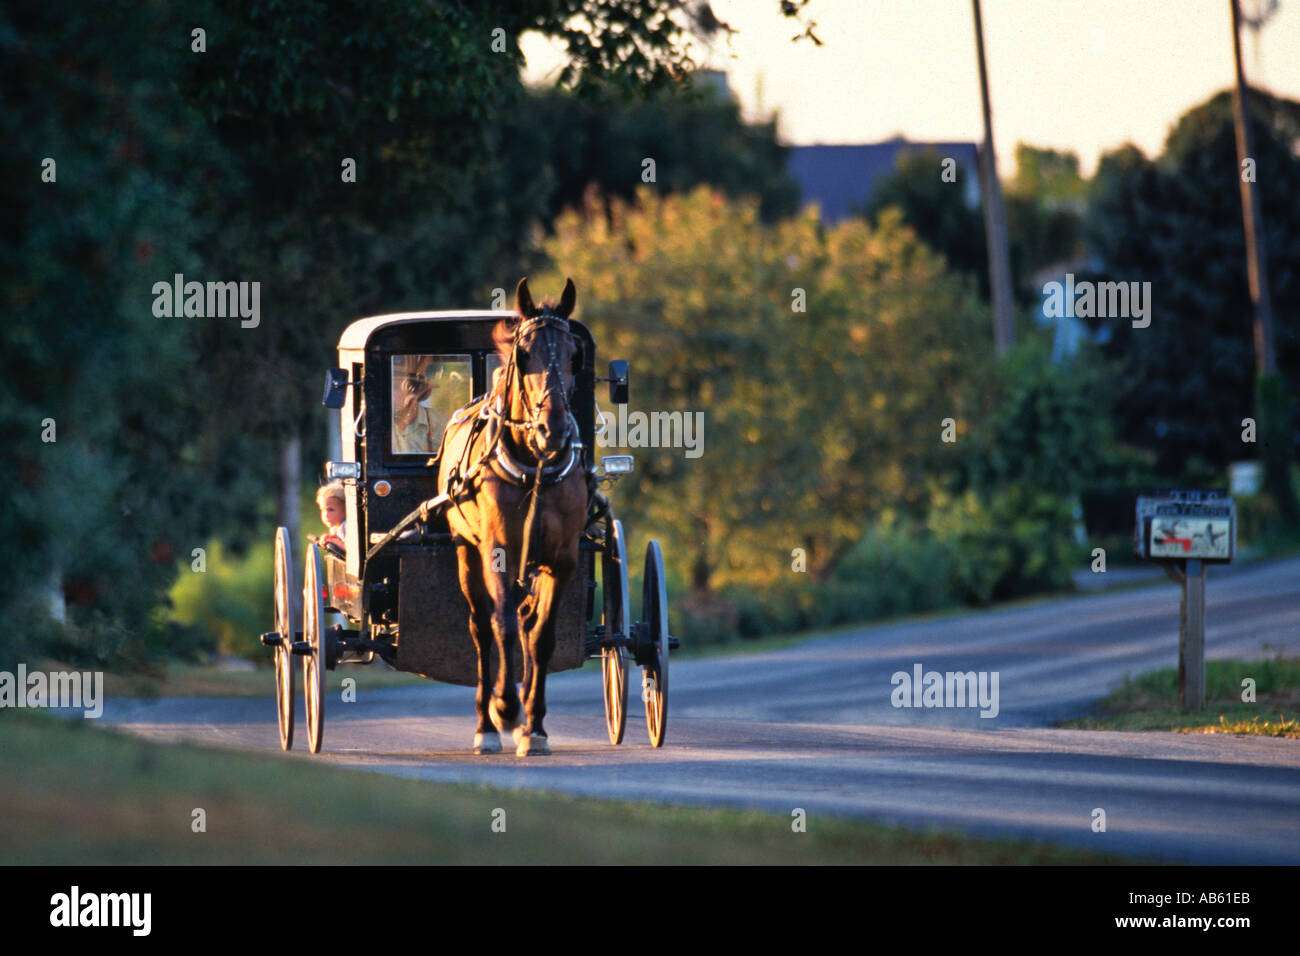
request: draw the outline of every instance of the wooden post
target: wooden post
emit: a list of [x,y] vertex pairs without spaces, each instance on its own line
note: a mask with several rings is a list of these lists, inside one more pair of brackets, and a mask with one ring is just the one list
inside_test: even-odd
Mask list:
[[1205,648],[1205,565],[1200,559],[1189,559],[1185,564],[1183,579],[1183,591],[1180,612],[1179,697],[1180,708],[1186,711],[1201,711],[1206,705]]
[[972,0],[984,128],[984,143],[978,154],[981,175],[991,295],[994,315],[995,353],[1003,356],[1013,347],[1015,338],[1014,312],[1003,200],[996,165],[996,156],[991,120],[991,110],[983,39],[980,0]]
[[1249,287],[1254,313],[1253,331],[1258,376],[1276,374],[1272,309],[1267,273],[1267,259],[1259,193],[1253,175],[1247,178],[1243,171],[1245,160],[1255,160],[1254,146],[1240,45],[1240,13],[1238,0],[1230,0],[1234,50],[1235,82],[1233,93],[1234,124],[1238,162],[1237,170],[1244,225]]

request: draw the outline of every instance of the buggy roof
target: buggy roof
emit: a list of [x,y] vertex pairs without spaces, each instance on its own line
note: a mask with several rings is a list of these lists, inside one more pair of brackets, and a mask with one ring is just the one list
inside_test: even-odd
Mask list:
[[511,310],[447,310],[443,311],[408,312],[374,316],[356,320],[346,327],[340,338],[338,348],[342,350],[355,349],[365,349],[369,339],[378,330],[400,324],[424,322],[480,320],[498,320],[516,314]]

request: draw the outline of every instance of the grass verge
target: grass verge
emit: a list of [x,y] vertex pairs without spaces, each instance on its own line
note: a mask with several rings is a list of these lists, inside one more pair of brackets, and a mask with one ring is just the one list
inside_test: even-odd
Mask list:
[[[1056,726],[1078,729],[1142,731],[1167,730],[1188,733],[1225,733],[1300,738],[1300,658],[1277,657],[1252,661],[1212,660],[1206,663],[1207,708],[1186,713],[1177,706],[1177,668],[1166,668],[1125,679],[1124,683],[1100,703],[1096,715],[1063,722]],[[1254,680],[1255,701],[1242,701],[1246,680]]]
[[[319,765],[300,759],[155,744],[73,720],[11,710],[0,723],[0,864],[621,864],[1114,864],[1127,860],[1022,841],[986,841],[939,831],[917,832],[811,815],[804,833],[792,833],[791,819],[780,815],[596,800],[475,786],[435,784]],[[204,811],[205,833],[191,829],[198,809]],[[491,826],[503,810],[505,833]]]

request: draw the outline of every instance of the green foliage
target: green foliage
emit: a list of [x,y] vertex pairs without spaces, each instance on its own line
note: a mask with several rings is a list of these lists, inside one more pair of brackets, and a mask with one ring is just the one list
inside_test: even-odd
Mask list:
[[1086,193],[1086,184],[1079,172],[1079,161],[1075,153],[1036,147],[1023,143],[1018,143],[1015,150],[1016,174],[1006,187],[1007,194],[1031,198],[1047,207],[1057,207],[1084,200]]
[[867,619],[940,609],[957,603],[961,595],[952,588],[954,565],[951,549],[944,543],[918,529],[905,530],[899,527],[874,526],[837,566],[833,578],[833,582],[851,585],[862,598],[858,609]]
[[[1099,715],[1066,722],[1063,726],[1087,729],[1139,731],[1172,730],[1183,732],[1248,734],[1300,738],[1300,714],[1295,711],[1295,695],[1300,686],[1300,658],[1278,656],[1251,661],[1211,660],[1206,662],[1206,708],[1199,711],[1185,711],[1178,707],[1178,669],[1165,668],[1126,678],[1098,706]],[[1243,679],[1255,680],[1256,700],[1243,702]]]
[[[203,645],[205,630],[161,623],[167,594],[183,556],[218,533],[232,559],[266,526],[277,442],[320,432],[317,383],[343,321],[360,314],[440,303],[470,304],[485,285],[512,285],[547,195],[541,164],[505,134],[521,98],[519,35],[528,29],[561,38],[570,49],[572,86],[590,93],[606,82],[624,93],[679,78],[689,66],[678,29],[697,27],[673,0],[536,0],[466,5],[445,0],[375,9],[355,0],[288,0],[186,7],[119,2],[73,7],[16,0],[0,14],[0,79],[6,92],[0,127],[8,148],[0,155],[4,323],[0,327],[0,479],[9,494],[0,524],[0,610],[17,623],[0,637],[0,658],[54,651],[77,659],[141,663],[170,650]],[[260,282],[261,324],[245,330],[233,319],[164,319],[152,315],[152,284],[180,272],[191,280]],[[357,160],[357,183],[342,182],[342,158]],[[57,182],[40,181],[45,157],[57,160]],[[221,580],[232,602],[244,599],[244,583]],[[206,30],[206,52],[190,50],[195,26]],[[570,19],[585,13],[594,30],[578,31]],[[49,618],[66,598],[66,626]],[[58,441],[40,440],[51,418]],[[497,28],[504,30],[504,49],[492,49]]]
[[[563,215],[545,249],[556,266],[533,278],[537,289],[559,289],[566,274],[578,278],[578,317],[592,328],[604,358],[628,357],[633,363],[631,410],[704,413],[704,444],[699,458],[687,458],[682,448],[635,448],[637,474],[616,488],[616,505],[633,535],[653,531],[693,588],[773,582],[789,572],[791,549],[804,548],[812,577],[824,580],[874,516],[890,510],[923,515],[928,497],[926,476],[955,467],[959,455],[938,439],[941,419],[974,415],[988,323],[968,284],[946,272],[940,260],[890,213],[875,230],[856,220],[828,232],[810,215],[764,227],[754,200],[731,201],[703,188],[684,196],[641,191],[637,205],[590,200],[584,210]],[[802,290],[806,312],[795,311],[796,290]]]
[[758,589],[735,586],[724,588],[714,603],[729,610],[729,616],[699,614],[696,595],[689,595],[681,608],[684,639],[693,646],[723,642],[736,637],[748,639],[932,611],[958,606],[968,599],[967,582],[960,577],[967,570],[956,539],[945,540],[927,527],[876,524],[847,552],[826,581],[806,575],[790,575]]
[[[1257,554],[1294,554],[1300,547],[1300,535],[1294,525],[1289,525],[1282,517],[1280,508],[1275,497],[1264,487],[1258,493],[1251,495],[1236,495],[1238,549],[1251,549]],[[1291,472],[1291,486],[1293,496],[1300,497],[1300,468],[1292,467]]]
[[1073,153],[1037,148],[1020,142],[1016,149],[1017,175],[1006,185],[1004,201],[1014,284],[1024,302],[1040,302],[1041,289],[1029,280],[1034,273],[1049,267],[1069,267],[1086,252],[1083,239],[1086,184],[1079,174],[1077,156]]
[[965,600],[979,603],[1046,590],[1066,588],[1084,550],[1075,539],[1081,493],[1099,483],[1116,481],[1133,464],[1130,456],[1116,445],[1110,426],[1111,388],[1106,366],[1087,350],[1055,365],[1044,342],[1030,336],[998,363],[989,396],[989,410],[977,423],[964,446],[967,458],[950,486],[956,494],[940,502],[929,517],[929,529],[953,550],[953,587]]
[[[1076,155],[1021,144],[1016,147],[1017,175],[1006,186],[1004,199],[1013,289],[1026,306],[1037,298],[1039,292],[1027,280],[1039,269],[1078,258],[1082,253],[1084,181],[1079,177]],[[897,207],[905,220],[931,248],[943,255],[951,267],[965,273],[978,283],[982,298],[989,298],[987,246],[982,206],[965,204],[957,185],[942,178],[943,158],[933,149],[902,154],[895,172],[877,183],[862,212],[874,222],[886,208]]]
[[989,411],[978,423],[968,445],[967,480],[982,491],[1014,483],[1049,490],[1064,496],[1075,495],[1112,471],[1117,453],[1110,425],[1110,412],[1113,390],[1106,368],[1087,350],[1059,363],[1052,363],[1050,351],[1042,341],[1032,337],[1022,341],[997,367]]
[[[1257,694],[1277,694],[1300,689],[1300,659],[1278,656],[1251,661],[1211,660],[1206,662],[1206,700],[1241,701],[1243,678],[1254,679]],[[1107,698],[1106,709],[1121,709],[1140,699],[1168,702],[1177,701],[1177,668],[1164,668],[1140,674],[1135,678],[1126,677],[1122,685]]]
[[944,256],[948,265],[969,275],[979,284],[981,297],[989,297],[987,248],[982,211],[980,205],[968,206],[963,200],[962,186],[943,180],[943,158],[934,149],[901,154],[895,172],[876,183],[862,213],[874,223],[885,209],[897,208],[905,221],[930,247]]
[[[0,520],[0,609],[13,624],[0,637],[0,657],[56,651],[75,661],[146,660],[167,649],[172,638],[153,613],[174,576],[173,556],[202,534],[218,490],[209,479],[204,441],[194,427],[202,397],[188,389],[187,372],[198,361],[184,323],[152,316],[151,282],[190,268],[195,259],[186,244],[165,239],[191,230],[196,215],[189,174],[210,147],[194,133],[167,77],[175,75],[177,50],[164,14],[154,4],[112,3],[88,10],[19,1],[0,13],[0,84],[7,91],[0,126],[7,148],[0,159],[0,206],[6,226],[0,239],[0,299],[6,306],[0,330],[0,430],[7,453],[0,459],[0,481],[9,493]],[[67,599],[68,626],[60,628],[47,619],[53,600]],[[55,159],[57,180],[42,182],[42,160]],[[54,421],[53,441],[46,441],[46,420]]]
[[546,191],[542,221],[548,226],[565,208],[582,206],[587,189],[594,187],[605,196],[631,200],[642,181],[642,161],[653,157],[658,191],[685,192],[705,182],[734,199],[746,194],[759,197],[763,218],[768,223],[796,212],[800,189],[786,168],[788,148],[778,142],[775,121],[750,126],[742,121],[737,101],[711,89],[674,88],[633,101],[598,101],[553,89],[532,92],[515,104],[511,125],[515,142],[527,142],[530,149],[506,154],[514,182],[541,180]]
[[1045,590],[1060,590],[1069,587],[1072,570],[1078,565],[1081,548],[1074,540],[1075,515],[1071,500],[1050,490],[1018,482],[980,497],[971,490],[951,499],[938,499],[926,525],[948,551],[952,569],[952,586],[964,601],[982,604]]
[[[266,662],[269,653],[255,641],[257,635],[271,628],[273,619],[273,550],[267,547],[253,548],[242,560],[233,556],[216,541],[206,547],[206,569],[203,574],[183,569],[171,593],[174,609],[171,616],[178,622],[201,628],[211,646],[222,653],[245,657],[256,662]],[[295,567],[295,575],[300,577],[301,571]]]
[[1264,465],[1266,489],[1277,505],[1279,522],[1290,533],[1300,532],[1300,511],[1291,478],[1291,471],[1295,456],[1291,425],[1293,421],[1292,402],[1280,375],[1274,374],[1257,376],[1255,384],[1255,407],[1258,420],[1258,438]]
[[[1131,145],[1103,156],[1091,186],[1088,225],[1089,243],[1104,265],[1101,279],[1151,282],[1154,303],[1150,328],[1133,329],[1128,321],[1106,321],[1106,354],[1118,361],[1116,427],[1123,441],[1155,451],[1157,472],[1170,483],[1179,481],[1189,461],[1200,459],[1222,477],[1230,462],[1256,456],[1254,449],[1241,443],[1241,419],[1253,415],[1255,363],[1231,98],[1225,91],[1181,116],[1158,159],[1149,160]],[[1300,103],[1256,92],[1249,97],[1255,140],[1256,178],[1262,196],[1278,365],[1294,407],[1300,375],[1300,275],[1287,264],[1300,261],[1300,206],[1285,199],[1300,194],[1300,161],[1293,149],[1300,123]],[[1293,446],[1294,420],[1290,421],[1282,444]]]

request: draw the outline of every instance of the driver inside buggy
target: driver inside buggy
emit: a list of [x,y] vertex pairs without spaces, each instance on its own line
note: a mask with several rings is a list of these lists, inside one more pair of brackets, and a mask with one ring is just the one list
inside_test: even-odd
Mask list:
[[432,454],[437,452],[446,426],[452,414],[472,397],[472,374],[469,356],[449,355],[407,354],[392,356],[392,415],[391,430],[392,450],[393,454]]

